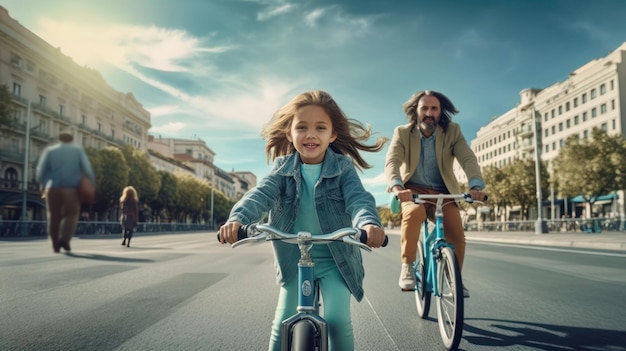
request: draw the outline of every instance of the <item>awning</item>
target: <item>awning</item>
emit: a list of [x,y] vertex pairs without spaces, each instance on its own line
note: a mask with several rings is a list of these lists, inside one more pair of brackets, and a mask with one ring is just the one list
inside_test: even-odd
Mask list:
[[[617,194],[613,193],[611,193],[607,195],[603,195],[596,198],[592,198],[593,203],[594,202],[603,201],[609,201],[617,198]],[[579,195],[569,200],[573,203],[582,203],[586,202],[585,198],[581,195]]]

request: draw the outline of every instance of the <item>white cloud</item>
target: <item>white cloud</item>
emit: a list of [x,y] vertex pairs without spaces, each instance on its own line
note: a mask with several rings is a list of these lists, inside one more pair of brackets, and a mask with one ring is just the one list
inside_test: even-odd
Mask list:
[[295,9],[295,5],[288,3],[284,4],[281,4],[277,6],[271,6],[266,10],[258,13],[257,18],[260,21],[265,21],[273,17],[279,16],[285,14],[294,10]]
[[366,186],[372,187],[376,187],[380,186],[384,188],[387,183],[386,177],[384,173],[380,173],[374,177],[365,178],[361,178],[362,183]]
[[186,124],[181,122],[171,122],[158,126],[153,126],[150,130],[150,134],[176,135],[186,127]]

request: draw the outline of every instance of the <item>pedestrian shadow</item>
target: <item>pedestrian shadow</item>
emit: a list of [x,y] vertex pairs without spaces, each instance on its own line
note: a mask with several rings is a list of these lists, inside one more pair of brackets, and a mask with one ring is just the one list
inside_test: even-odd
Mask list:
[[73,252],[66,252],[65,255],[70,257],[86,259],[106,261],[116,262],[139,263],[151,263],[156,261],[150,259],[134,258],[124,257],[110,256],[98,254],[79,253]]
[[[624,340],[626,340],[626,331],[556,325],[496,319],[466,318],[464,324],[464,338],[467,342],[477,345],[495,347],[508,347],[523,346],[538,350],[605,350],[626,351]],[[484,325],[488,325],[479,327],[475,325]]]

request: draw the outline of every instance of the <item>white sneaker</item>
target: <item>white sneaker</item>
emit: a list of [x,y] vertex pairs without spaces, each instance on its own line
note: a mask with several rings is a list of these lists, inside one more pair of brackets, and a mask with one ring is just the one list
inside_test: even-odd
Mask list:
[[404,263],[402,265],[401,272],[399,280],[399,284],[400,288],[404,291],[411,291],[415,290],[416,280],[415,282],[414,267],[413,263],[410,264]]

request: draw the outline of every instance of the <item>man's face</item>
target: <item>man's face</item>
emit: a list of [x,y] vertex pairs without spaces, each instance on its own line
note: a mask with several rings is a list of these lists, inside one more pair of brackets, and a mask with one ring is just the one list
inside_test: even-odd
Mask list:
[[434,96],[426,95],[421,98],[416,108],[418,125],[421,131],[424,135],[429,136],[434,132],[440,119],[441,112],[440,101]]

